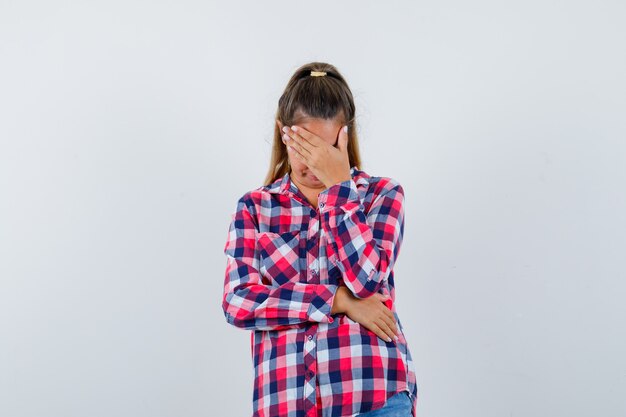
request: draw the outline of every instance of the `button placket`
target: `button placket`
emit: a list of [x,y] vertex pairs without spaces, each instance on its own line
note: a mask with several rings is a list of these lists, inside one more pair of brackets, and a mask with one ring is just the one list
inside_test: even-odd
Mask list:
[[[317,381],[316,380],[316,346],[313,334],[308,333],[306,337],[304,345],[304,366],[305,370],[304,373],[305,377],[304,386],[304,400],[313,411],[316,403],[316,393],[315,389]],[[309,330],[313,332],[313,329]]]
[[319,218],[312,216],[309,224],[307,245],[306,265],[307,263],[307,278],[310,283],[319,283],[319,241],[320,237]]
[[314,282],[318,282],[317,280],[319,277],[319,257],[315,258],[311,266],[311,274],[314,279]]

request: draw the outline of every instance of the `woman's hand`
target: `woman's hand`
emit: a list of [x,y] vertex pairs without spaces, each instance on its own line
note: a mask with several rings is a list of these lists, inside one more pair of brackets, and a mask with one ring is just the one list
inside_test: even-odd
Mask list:
[[294,156],[302,161],[327,188],[335,184],[352,179],[349,158],[347,151],[348,137],[347,130],[347,126],[341,129],[339,135],[336,147],[300,126],[292,126],[290,130],[286,125],[283,129],[283,137],[288,145],[288,151]]
[[391,338],[398,339],[397,335],[399,331],[393,313],[384,303],[389,297],[376,292],[373,296],[362,299],[355,297],[347,287],[340,286],[337,291],[336,296],[337,310],[346,314],[349,318],[365,327],[373,332],[379,337],[387,342],[391,342]]

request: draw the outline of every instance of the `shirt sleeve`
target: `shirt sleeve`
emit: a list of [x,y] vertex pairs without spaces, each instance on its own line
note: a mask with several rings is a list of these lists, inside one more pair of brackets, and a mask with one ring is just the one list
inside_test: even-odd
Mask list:
[[336,265],[342,272],[343,282],[357,298],[367,298],[378,292],[381,286],[385,285],[399,254],[404,230],[404,192],[402,186],[394,180],[389,178],[374,199],[367,214],[358,194],[356,184],[353,179],[348,180],[332,185],[317,196],[322,219],[322,226],[326,232],[333,253],[329,257],[329,261]]
[[330,313],[338,285],[313,284],[291,281],[277,287],[262,283],[256,246],[257,223],[248,206],[244,195],[238,202],[236,211],[232,215],[224,250],[227,260],[224,282],[222,305],[227,322],[239,328],[251,330],[280,330],[290,328],[308,321],[321,322],[334,322]]

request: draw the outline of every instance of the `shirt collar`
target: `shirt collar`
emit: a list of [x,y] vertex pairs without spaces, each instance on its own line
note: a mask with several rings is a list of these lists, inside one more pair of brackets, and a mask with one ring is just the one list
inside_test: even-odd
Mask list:
[[[276,180],[268,186],[268,192],[278,194],[286,194],[290,192],[293,194],[297,193],[298,189],[296,185],[291,181],[288,171],[283,177]],[[359,188],[368,186],[370,176],[366,173],[354,166],[349,170],[358,190]]]

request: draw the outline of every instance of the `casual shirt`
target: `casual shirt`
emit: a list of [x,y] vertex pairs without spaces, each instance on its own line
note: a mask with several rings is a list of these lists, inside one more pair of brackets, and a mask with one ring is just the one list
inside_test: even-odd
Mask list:
[[[247,192],[238,201],[236,210],[232,215],[224,251],[227,257],[223,297],[223,309],[227,323],[251,331],[251,351],[254,369],[253,399],[253,417],[334,417],[353,416],[383,407],[390,396],[406,390],[412,400],[414,417],[416,412],[417,388],[414,365],[394,303],[395,293],[393,268],[400,250],[404,227],[404,192],[400,184],[392,178],[371,176],[354,166],[350,170],[352,179],[337,183],[319,193],[317,209],[310,203],[287,174],[272,183]],[[364,299],[378,293],[391,295],[385,304],[394,314],[399,330],[399,340],[385,341],[372,331],[342,313],[330,314],[337,287],[346,286],[356,298]]]

